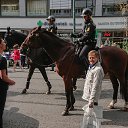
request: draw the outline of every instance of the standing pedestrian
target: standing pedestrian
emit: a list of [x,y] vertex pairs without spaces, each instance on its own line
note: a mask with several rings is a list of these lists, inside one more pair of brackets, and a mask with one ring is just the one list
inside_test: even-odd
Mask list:
[[86,101],[86,105],[83,107],[84,113],[83,121],[82,126],[81,128],[89,127],[92,128],[92,127],[99,128],[101,127],[101,122],[99,118],[102,118],[102,110],[95,109],[98,108],[98,101],[100,97],[101,92],[101,88],[102,82],[104,75],[104,73],[99,61],[98,62],[99,58],[99,53],[97,51],[93,50],[92,50],[88,53],[88,57],[89,63],[90,64],[86,75],[84,87],[83,94],[82,98]]
[[15,73],[16,69],[16,67],[18,63],[21,69],[22,69],[20,57],[19,45],[17,44],[16,43],[13,47],[13,51],[12,56],[14,61],[13,70]]
[[[48,22],[48,26],[47,31],[51,32],[55,34],[57,34],[57,27],[55,23],[55,17],[51,15],[52,16],[50,16],[46,19]],[[55,64],[52,64],[52,69],[49,71],[54,71]]]
[[3,39],[1,37],[0,40],[0,128],[3,128],[3,113],[5,105],[7,93],[8,87],[9,85],[13,85],[16,83],[8,77],[7,70],[7,62],[6,58],[2,56],[3,51],[6,49],[6,45]]
[[104,43],[104,46],[110,46],[110,42],[109,38],[107,38]]
[[102,66],[101,67],[99,60],[98,62],[99,58],[99,53],[96,51],[95,50],[91,50],[88,54],[88,59],[90,64],[86,75],[84,87],[83,94],[82,98],[86,101],[87,101],[90,108],[93,108],[94,105],[98,105],[98,101],[100,97],[101,91],[102,79],[103,81],[104,76],[104,72]]
[[22,49],[21,47],[20,49],[20,54],[21,64],[22,68],[24,68],[26,63],[26,60],[27,48]]

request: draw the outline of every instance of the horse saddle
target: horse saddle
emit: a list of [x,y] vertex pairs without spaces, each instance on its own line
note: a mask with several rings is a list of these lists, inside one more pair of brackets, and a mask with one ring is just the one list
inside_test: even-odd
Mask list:
[[[76,45],[75,50],[75,61],[79,64],[83,64],[81,65],[86,64],[87,67],[89,64],[87,56],[86,58],[85,56],[84,60],[80,60],[79,55],[83,47],[82,45]],[[98,51],[99,49],[99,47],[97,46],[91,50],[95,50]],[[84,61],[84,62],[83,63],[83,61]]]

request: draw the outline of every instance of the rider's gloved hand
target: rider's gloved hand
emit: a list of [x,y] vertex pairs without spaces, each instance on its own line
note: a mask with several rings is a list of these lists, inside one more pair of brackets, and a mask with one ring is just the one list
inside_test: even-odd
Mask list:
[[71,37],[76,38],[77,37],[76,34],[71,33],[70,36]]
[[73,42],[75,43],[73,44],[79,44],[80,43],[79,40],[77,40]]
[[83,42],[79,41],[79,45],[83,45]]

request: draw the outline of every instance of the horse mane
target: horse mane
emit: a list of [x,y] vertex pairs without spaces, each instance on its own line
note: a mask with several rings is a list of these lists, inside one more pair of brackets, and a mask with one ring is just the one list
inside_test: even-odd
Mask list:
[[59,40],[59,42],[64,43],[62,44],[73,45],[73,42],[71,40],[63,39],[59,37],[53,33],[46,30],[46,28],[34,27],[36,28],[33,28],[31,32],[37,32],[35,31],[40,30],[41,33],[44,33],[51,37],[55,40]]
[[61,38],[60,38],[51,32],[47,31],[45,31],[48,35],[54,37],[52,38],[59,39],[61,41],[65,43],[70,43],[66,41],[68,40],[65,40]]

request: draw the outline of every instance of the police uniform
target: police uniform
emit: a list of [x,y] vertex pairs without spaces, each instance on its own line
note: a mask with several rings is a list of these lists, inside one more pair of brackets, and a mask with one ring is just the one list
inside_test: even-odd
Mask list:
[[52,15],[51,15],[45,20],[50,21],[52,22],[49,22],[49,27],[48,25],[47,31],[51,32],[55,34],[57,34],[57,27],[55,23],[54,23],[55,21],[55,17]]
[[95,48],[96,44],[95,36],[96,30],[96,25],[94,24],[92,19],[91,18],[92,13],[90,9],[86,8],[88,9],[84,9],[82,13],[82,16],[90,16],[90,18],[89,18],[84,22],[84,26],[82,32],[78,34],[73,34],[72,37],[77,38],[79,38],[77,42],[82,43],[82,49],[79,55],[80,60],[86,65],[87,68],[88,66],[88,62],[87,58],[88,52]]
[[52,24],[48,26],[47,31],[51,32],[55,34],[57,34],[57,28],[56,24]]
[[83,30],[83,33],[80,33],[78,36],[80,37],[79,41],[82,42],[83,46],[83,47],[79,55],[80,59],[82,60],[86,59],[84,58],[87,57],[89,51],[95,48],[96,44],[95,35],[96,27],[92,20],[90,20],[86,22],[85,23]]

